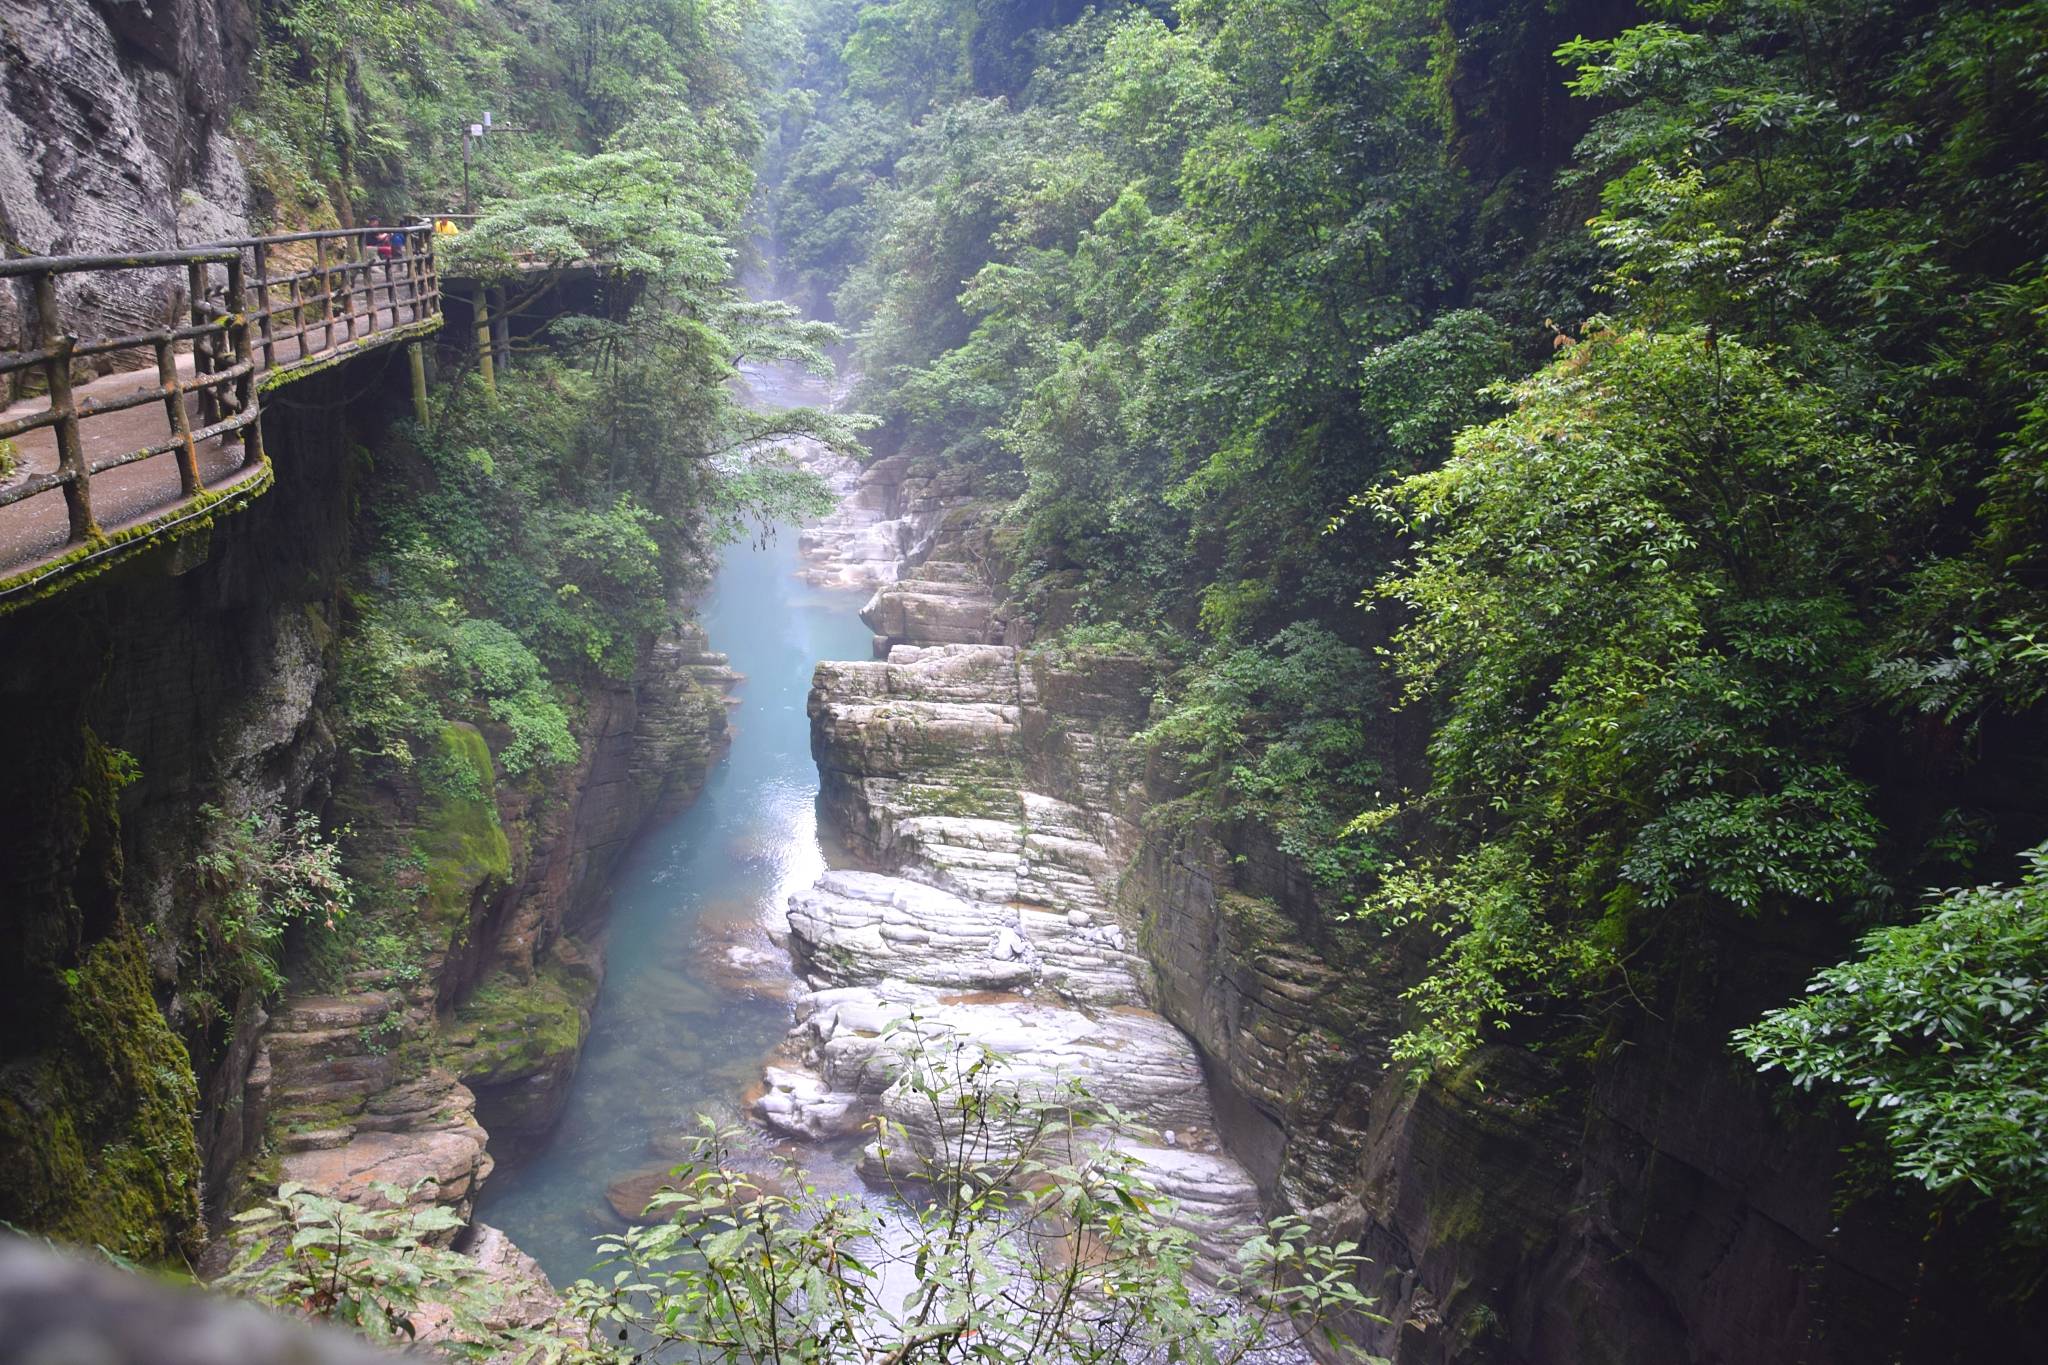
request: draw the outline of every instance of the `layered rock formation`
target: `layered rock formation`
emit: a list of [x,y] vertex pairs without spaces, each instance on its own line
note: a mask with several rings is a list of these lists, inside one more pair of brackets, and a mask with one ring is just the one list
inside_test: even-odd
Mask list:
[[957,507],[934,527],[927,558],[906,574],[887,575],[863,614],[877,636],[878,661],[819,664],[809,702],[825,817],[869,867],[829,872],[788,906],[790,951],[807,988],[796,1001],[797,1028],[768,1068],[752,1112],[772,1129],[812,1139],[848,1135],[879,1113],[907,1135],[908,1152],[870,1146],[869,1163],[898,1176],[960,1139],[945,1113],[899,1079],[913,1049],[937,1056],[959,1043],[1002,1057],[999,1086],[1027,1097],[1051,1096],[1075,1082],[1149,1131],[1113,1140],[1182,1205],[1200,1236],[1205,1270],[1216,1276],[1260,1207],[1256,1183],[1220,1143],[1199,1056],[1184,1034],[1153,1010],[1134,930],[1113,903],[1115,875],[1136,832],[1108,813],[1107,795],[1129,781],[1131,735],[1143,720],[1147,693],[1131,660],[1084,673],[1051,656],[984,641],[1001,634],[979,565],[986,541]]
[[958,474],[939,473],[898,454],[863,467],[812,443],[799,452],[806,466],[823,477],[839,500],[833,511],[800,531],[799,548],[804,560],[803,580],[819,586],[851,588],[871,587],[898,581],[907,565],[925,561],[939,532],[968,500],[969,481]]
[[[878,660],[819,666],[811,709],[825,808],[866,870],[831,872],[790,904],[791,948],[806,982],[791,1043],[769,1069],[755,1115],[792,1134],[844,1134],[878,1111],[919,1132],[920,1115],[890,1088],[897,1044],[883,1032],[915,1011],[923,1026],[989,1042],[1038,1083],[1072,1075],[1116,1088],[1118,1102],[1192,1129],[1144,1158],[1154,1179],[1229,1220],[1276,1208],[1303,1213],[1328,1237],[1361,1242],[1384,1320],[1349,1324],[1365,1347],[1401,1362],[1856,1361],[1896,1339],[1901,1358],[1953,1359],[1939,1312],[1900,1314],[1904,1302],[1973,1302],[1965,1268],[1896,1254],[1916,1214],[1909,1200],[1864,1199],[1846,1214],[1837,1205],[1844,1133],[1831,1121],[1792,1126],[1727,1051],[1728,1031],[1797,992],[1807,965],[1826,956],[1799,925],[1754,927],[1687,966],[1648,1018],[1589,1058],[1485,1045],[1455,1074],[1416,1084],[1390,1065],[1406,989],[1431,947],[1352,925],[1266,831],[1188,814],[1170,772],[1145,769],[1129,748],[1156,685],[1144,662],[1111,652],[1020,648],[1030,631],[990,603],[984,583],[1008,581],[962,499],[919,547],[927,561],[882,579],[867,612]],[[1169,1048],[1207,1083],[1199,1118],[1173,1111],[1151,1082],[1170,1078]],[[1117,1002],[1140,1002],[1159,1012],[1127,1032]],[[1058,583],[1038,594],[1060,616]],[[2003,1341],[2014,1324],[1985,1323]]]
[[373,1186],[385,1182],[408,1192],[410,1204],[444,1203],[466,1219],[493,1164],[485,1149],[487,1135],[475,1119],[475,1096],[448,1071],[426,1065],[418,1049],[405,1044],[432,1023],[432,991],[361,990],[346,995],[300,997],[282,1006],[272,1020],[249,1080],[250,1102],[270,1110],[278,1178],[374,1208],[388,1202]]
[[[235,0],[161,0],[153,6],[117,0],[0,0],[0,179],[0,237],[30,254],[131,253],[245,235],[247,183],[228,130],[229,117],[242,97],[257,35],[255,11]],[[88,335],[118,336],[160,325],[171,303],[165,271],[69,278],[61,284],[67,315]],[[26,349],[24,329],[33,326],[32,302],[14,289],[0,291],[0,350]]]

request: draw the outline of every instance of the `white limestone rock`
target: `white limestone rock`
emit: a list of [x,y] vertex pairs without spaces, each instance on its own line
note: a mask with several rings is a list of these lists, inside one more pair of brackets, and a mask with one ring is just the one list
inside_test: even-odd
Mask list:
[[[963,898],[935,887],[871,872],[831,870],[810,889],[790,898],[789,924],[806,973],[818,984],[851,985],[892,976],[925,984],[976,989],[1005,989],[1030,982],[1035,973],[1013,909]],[[997,953],[1006,944],[1011,950],[1007,957]]]
[[764,1071],[764,1090],[751,1107],[755,1115],[771,1128],[790,1135],[815,1140],[843,1137],[857,1131],[866,1115],[857,1094],[833,1091],[819,1075],[800,1068],[770,1065]]

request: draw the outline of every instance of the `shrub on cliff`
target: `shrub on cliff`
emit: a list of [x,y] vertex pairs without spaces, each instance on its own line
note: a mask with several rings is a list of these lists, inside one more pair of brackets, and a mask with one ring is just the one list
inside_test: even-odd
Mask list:
[[311,811],[256,810],[237,818],[208,803],[199,809],[207,830],[193,866],[202,910],[195,923],[192,951],[198,968],[191,1000],[208,1016],[229,1014],[242,991],[252,988],[265,998],[285,985],[282,963],[286,933],[300,925],[331,933],[353,905],[357,889],[342,869],[342,848]]
[[1976,1199],[1997,1200],[2019,1239],[2037,1245],[2048,1243],[2048,844],[2024,854],[2021,882],[1940,892],[1921,921],[1874,930],[1863,938],[1859,957],[1817,974],[1801,1000],[1736,1033],[1736,1046],[1764,1072],[1781,1071],[1800,1089],[1836,1094],[1880,1134],[1899,1176],[1936,1192],[1960,1191]]

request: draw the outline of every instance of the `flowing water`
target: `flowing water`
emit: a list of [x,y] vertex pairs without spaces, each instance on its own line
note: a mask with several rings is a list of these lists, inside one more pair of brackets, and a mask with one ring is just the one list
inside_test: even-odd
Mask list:
[[[480,1220],[503,1228],[559,1284],[587,1273],[594,1259],[591,1238],[624,1225],[605,1198],[611,1181],[672,1166],[698,1112],[736,1123],[740,1096],[760,1075],[760,1060],[790,1026],[787,1003],[722,991],[698,959],[706,941],[761,941],[762,927],[779,921],[788,895],[808,885],[826,865],[814,808],[817,786],[805,707],[813,668],[820,658],[867,658],[872,635],[857,616],[863,594],[812,588],[799,581],[795,529],[781,527],[767,545],[728,546],[699,616],[711,642],[743,676],[731,750],[687,812],[644,832],[614,875],[605,982],[594,1009],[593,1027],[560,1124],[543,1152],[491,1179],[476,1210]],[[777,366],[747,375],[755,401],[770,407],[820,401],[817,382]],[[842,1185],[846,1153],[808,1147],[800,1158],[822,1185]]]

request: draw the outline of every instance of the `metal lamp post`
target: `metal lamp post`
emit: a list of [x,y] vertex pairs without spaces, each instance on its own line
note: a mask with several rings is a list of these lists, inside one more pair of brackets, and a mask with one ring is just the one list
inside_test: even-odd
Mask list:
[[481,122],[469,124],[464,131],[462,146],[463,158],[464,214],[474,214],[474,207],[471,189],[471,164],[473,147],[481,142],[485,134],[492,127],[492,115],[490,111],[484,111]]
[[532,131],[529,127],[514,125],[494,125],[492,112],[487,110],[482,113],[481,121],[468,124],[464,130],[462,146],[463,160],[464,215],[473,215],[475,211],[471,189],[471,163],[474,149],[479,148],[489,133],[523,133]]

